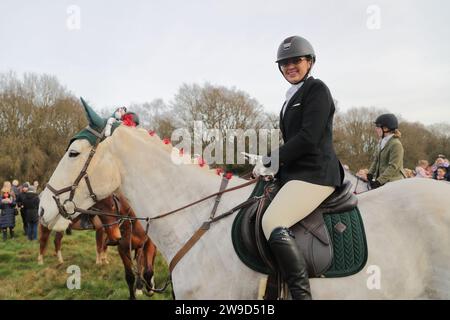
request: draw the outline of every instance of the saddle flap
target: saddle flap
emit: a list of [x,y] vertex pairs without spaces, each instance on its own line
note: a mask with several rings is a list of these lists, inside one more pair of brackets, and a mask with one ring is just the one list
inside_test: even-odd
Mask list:
[[323,243],[323,244],[328,245],[330,244],[330,240],[325,227],[323,218],[322,214],[319,210],[315,210],[315,211],[299,222],[306,230],[306,232],[310,232],[312,234]]
[[310,277],[318,277],[325,273],[331,264],[333,259],[333,252],[330,237],[324,219],[322,211],[317,208],[315,211],[292,227],[291,229],[295,236],[296,243],[301,249],[307,264],[308,273]]

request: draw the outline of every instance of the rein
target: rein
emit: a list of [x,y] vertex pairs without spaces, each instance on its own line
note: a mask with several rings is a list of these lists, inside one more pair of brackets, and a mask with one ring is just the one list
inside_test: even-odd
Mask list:
[[[355,187],[353,193],[354,194],[356,195],[357,194],[365,193],[369,191],[371,191],[371,190],[368,186],[368,182],[367,182],[360,177],[355,175],[353,176],[356,178],[356,182]],[[365,184],[366,184],[367,190],[358,193],[356,192],[359,182],[360,184],[360,181]]]

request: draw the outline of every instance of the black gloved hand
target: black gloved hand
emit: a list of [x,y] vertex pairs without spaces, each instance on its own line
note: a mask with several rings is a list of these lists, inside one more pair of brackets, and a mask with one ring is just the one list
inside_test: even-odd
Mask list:
[[381,186],[381,183],[379,181],[375,180],[376,181],[370,181],[370,183],[371,189],[375,189]]
[[367,176],[367,181],[371,182],[373,179],[373,174],[368,173]]

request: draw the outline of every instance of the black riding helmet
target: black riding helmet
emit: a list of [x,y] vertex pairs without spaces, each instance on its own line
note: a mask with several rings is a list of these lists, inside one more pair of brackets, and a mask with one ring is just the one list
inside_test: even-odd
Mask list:
[[381,114],[375,121],[375,123],[377,127],[385,127],[392,131],[396,129],[398,129],[398,121],[397,117],[393,114]]
[[[285,39],[279,46],[277,53],[277,58],[276,63],[278,63],[278,67],[281,73],[280,62],[284,60],[299,57],[307,57],[311,59],[313,64],[315,63],[316,59],[316,55],[314,50],[312,46],[308,40],[299,36],[292,36]],[[309,69],[305,76],[299,83],[305,80],[311,71]]]

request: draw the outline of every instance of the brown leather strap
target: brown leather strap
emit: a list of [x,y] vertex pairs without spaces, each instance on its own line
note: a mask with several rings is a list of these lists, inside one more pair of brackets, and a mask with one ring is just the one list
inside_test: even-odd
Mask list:
[[195,244],[206,232],[210,227],[211,223],[213,223],[232,214],[234,212],[258,200],[258,197],[251,197],[242,203],[233,208],[226,212],[210,220],[203,223],[202,225],[174,256],[169,264],[170,275],[177,264],[184,256]]
[[72,186],[67,187],[59,190],[57,190],[51,186],[51,185],[47,183],[46,186],[54,195],[59,196],[59,195],[72,190]]
[[202,225],[194,234],[185,244],[176,254],[172,259],[169,265],[169,270],[171,274],[173,270],[178,263],[184,256],[195,244],[203,235],[209,228],[210,226],[210,222],[208,221],[209,222],[204,222]]
[[189,207],[218,195],[221,194],[233,191],[250,185],[255,183],[259,180],[258,179],[254,179],[242,184],[235,187],[214,193],[208,196],[196,201],[182,207],[163,214],[150,218],[150,220],[153,220],[161,218],[177,212]]
[[[221,193],[216,196],[216,197],[214,205],[210,215],[210,219],[214,218],[216,212],[221,199],[222,193]],[[219,190],[219,192],[224,191],[228,183],[229,179],[228,179],[225,177],[223,177],[221,183]]]
[[90,193],[90,196],[94,202],[97,202],[97,197],[92,188],[88,175],[86,173],[85,177],[85,181],[88,189]]

